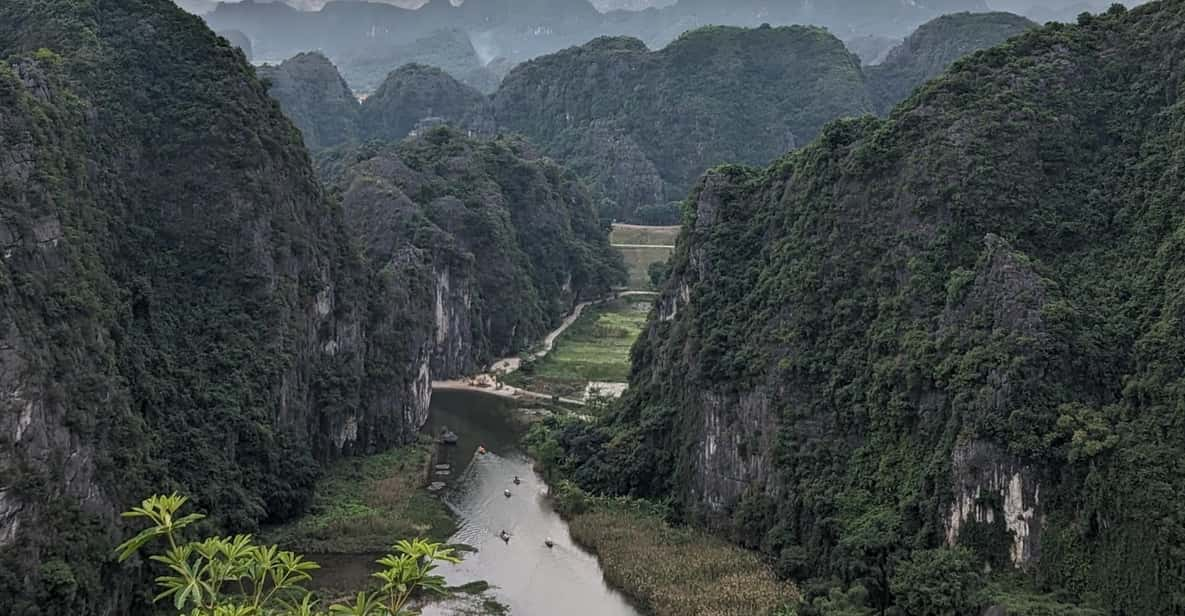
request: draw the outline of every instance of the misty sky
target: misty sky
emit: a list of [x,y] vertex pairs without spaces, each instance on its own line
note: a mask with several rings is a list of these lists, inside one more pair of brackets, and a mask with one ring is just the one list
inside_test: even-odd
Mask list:
[[[1097,9],[1110,5],[1110,0],[984,0],[991,9],[1022,13],[1028,12],[1035,8],[1042,8],[1055,10],[1077,5],[1088,6]],[[616,9],[638,10],[651,7],[660,7],[674,4],[675,0],[589,0],[601,12]],[[273,0],[283,1],[292,6],[304,10],[317,10],[331,0]],[[382,2],[406,8],[418,8],[428,0],[365,0],[367,1]],[[214,0],[178,0],[179,5],[214,5]],[[1132,6],[1143,2],[1129,0],[1123,3]],[[733,0],[719,0],[727,5]],[[460,4],[459,0],[450,0],[455,4]]]

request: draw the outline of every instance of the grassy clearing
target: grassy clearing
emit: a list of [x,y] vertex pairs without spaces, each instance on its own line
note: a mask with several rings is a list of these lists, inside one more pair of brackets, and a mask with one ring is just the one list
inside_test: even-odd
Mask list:
[[637,601],[643,609],[655,616],[767,616],[783,606],[796,603],[798,590],[790,583],[779,581],[757,555],[700,530],[670,527],[659,516],[612,501],[603,501],[590,512],[575,515],[569,520],[573,539],[598,555],[608,582]]
[[269,529],[266,533],[267,540],[298,552],[309,554],[386,552],[392,543],[402,538],[423,537],[438,541],[445,541],[455,531],[455,523],[444,504],[425,490],[423,486],[431,460],[433,446],[429,439],[423,438],[415,444],[366,457],[343,459],[330,466],[316,485],[314,502],[308,514],[290,523]]
[[[629,245],[628,247],[616,246],[617,250],[623,255],[629,275],[628,289],[633,290],[653,290],[649,276],[649,268],[652,263],[667,261],[673,251],[663,246],[673,246],[676,242],[680,230],[679,226],[665,227],[614,225],[610,235],[611,244]],[[655,246],[654,248],[641,247],[642,245]]]
[[660,226],[648,226],[614,225],[610,235],[610,243],[615,244],[630,244],[663,245],[670,246],[675,244],[680,230],[679,226],[664,227]]
[[645,291],[654,290],[651,284],[649,273],[649,268],[652,263],[659,262],[664,262],[668,260],[673,251],[667,248],[631,247],[615,247],[621,253],[625,262],[629,276],[628,287],[631,290]]
[[630,350],[645,324],[650,305],[647,298],[627,297],[586,308],[580,317],[556,342],[554,349],[540,360],[527,364],[505,379],[508,384],[533,391],[570,397],[581,395],[589,381],[626,382],[628,378],[630,365]]

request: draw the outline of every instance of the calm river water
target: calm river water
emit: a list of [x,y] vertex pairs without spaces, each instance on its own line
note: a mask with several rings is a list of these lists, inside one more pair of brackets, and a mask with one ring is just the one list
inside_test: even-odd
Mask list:
[[[436,463],[452,465],[450,477],[436,477],[450,484],[442,496],[458,516],[459,530],[449,541],[475,547],[478,552],[465,554],[463,563],[439,569],[452,586],[480,580],[488,581],[497,600],[508,606],[514,616],[639,616],[622,595],[606,586],[597,559],[571,542],[566,522],[554,512],[545,496],[546,486],[518,445],[521,434],[513,417],[510,402],[481,392],[434,392],[430,418],[425,430],[435,435],[445,426],[460,437],[457,446],[441,447]],[[374,556],[321,556],[315,559],[337,576],[366,578]],[[459,613],[449,606],[437,605],[425,608],[424,615],[443,616]],[[508,543],[498,536],[503,529],[512,535]],[[556,544],[550,549],[543,543],[549,536]],[[476,455],[478,446],[486,447],[486,455]],[[522,480],[519,486],[512,482],[516,475]],[[510,498],[503,493],[511,489]]]

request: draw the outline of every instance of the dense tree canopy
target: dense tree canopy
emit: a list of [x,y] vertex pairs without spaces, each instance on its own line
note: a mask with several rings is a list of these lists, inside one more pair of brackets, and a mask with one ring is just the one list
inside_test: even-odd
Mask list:
[[[1183,331],[1180,247],[1185,143],[1185,1],[1166,0],[1126,12],[1120,7],[1072,26],[1052,24],[958,62],[945,75],[921,88],[887,118],[833,122],[812,144],[764,169],[724,167],[707,174],[688,205],[691,221],[681,239],[667,286],[635,354],[631,393],[608,427],[565,436],[582,483],[601,490],[648,495],[683,494],[685,515],[732,528],[790,570],[863,582],[875,602],[887,569],[909,552],[956,541],[998,570],[1015,562],[1029,569],[1038,586],[1117,613],[1171,613],[1185,607],[1185,531],[1182,400]],[[865,541],[871,528],[886,530],[887,544]]]

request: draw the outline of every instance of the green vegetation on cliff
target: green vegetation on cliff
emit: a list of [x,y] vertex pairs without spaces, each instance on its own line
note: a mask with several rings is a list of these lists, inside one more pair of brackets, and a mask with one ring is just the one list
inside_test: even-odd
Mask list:
[[117,514],[146,493],[176,488],[191,495],[198,510],[218,512],[202,521],[203,532],[253,531],[261,522],[287,520],[309,504],[319,463],[347,453],[377,450],[413,437],[427,407],[426,362],[432,327],[398,272],[384,279],[371,278],[352,249],[339,209],[323,193],[296,130],[269,97],[242,53],[166,0],[13,0],[0,3],[0,390],[0,602],[6,614],[137,614],[148,610],[146,568],[118,569],[109,552],[124,531]]
[[759,555],[729,542],[726,538],[685,524],[675,525],[668,522],[671,512],[669,499],[649,501],[639,499],[590,496],[565,477],[573,460],[566,457],[559,439],[583,434],[588,420],[554,415],[534,425],[525,438],[531,454],[552,487],[550,493],[557,510],[567,519],[573,541],[597,555],[608,582],[625,593],[648,614],[656,616],[771,616],[787,614],[800,597],[796,586],[777,577],[776,573]]
[[649,51],[641,41],[628,38],[603,38],[519,65],[504,80],[493,100],[498,126],[524,134],[552,156],[567,163],[616,204],[606,213],[629,218],[640,208],[682,199],[704,169],[722,162],[765,163],[810,140],[828,120],[872,111],[857,58],[849,53],[841,42],[821,28],[795,27],[774,28],[709,27],[687,33],[660,51]]
[[443,126],[397,144],[374,143],[326,152],[319,159],[324,179],[340,193],[348,223],[362,241],[371,260],[379,264],[389,261],[422,263],[436,282],[436,292],[447,299],[436,316],[438,325],[453,336],[448,348],[438,348],[433,360],[437,376],[454,376],[469,373],[493,359],[523,351],[544,335],[580,300],[598,297],[624,280],[624,265],[608,244],[607,233],[583,184],[568,171],[534,154],[524,141],[506,138],[478,142]]
[[418,64],[407,64],[391,72],[376,91],[362,103],[359,130],[364,139],[399,140],[413,132],[424,122],[447,123],[471,133],[487,136],[494,132],[493,118],[487,98],[476,90],[454,79],[440,69]]
[[307,147],[314,151],[372,140],[397,141],[417,132],[442,124],[450,125],[475,136],[489,137],[496,131],[488,99],[478,91],[458,81],[440,69],[418,64],[408,64],[391,71],[377,89],[360,103],[354,96],[335,66],[320,53],[303,53],[287,60],[278,66],[262,66],[257,71],[284,112],[303,133]]
[[910,93],[927,81],[940,75],[954,62],[977,51],[995,46],[1012,37],[1039,26],[1034,22],[1011,13],[994,12],[990,13],[960,13],[942,16],[922,25],[902,43],[891,50],[884,61],[875,66],[865,67],[870,91],[878,113],[884,115],[894,106],[908,97]]
[[311,52],[297,55],[276,66],[264,65],[257,69],[258,76],[267,85],[269,94],[278,101],[286,116],[302,131],[305,144],[311,151],[357,141],[358,137],[359,105],[353,93],[329,60],[319,53]]
[[950,555],[931,551],[953,541],[970,551],[973,571],[1021,566],[1040,598],[980,596],[975,601],[1034,606],[1028,613],[1085,613],[1056,603],[1068,600],[1111,613],[1164,614],[1185,610],[1185,423],[1180,421],[1185,389],[1185,260],[1182,255],[1185,148],[1185,1],[1168,0],[1030,31],[961,62],[915,93],[886,120],[867,118],[831,123],[816,141],[765,169],[726,167],[710,171],[693,194],[669,281],[636,348],[630,393],[608,423],[559,434],[571,474],[592,490],[642,496],[676,495],[682,515],[728,532],[743,545],[763,551],[792,579],[819,578],[853,590],[834,599],[836,605],[866,596],[869,610],[897,602],[913,613],[927,613],[904,582]]

